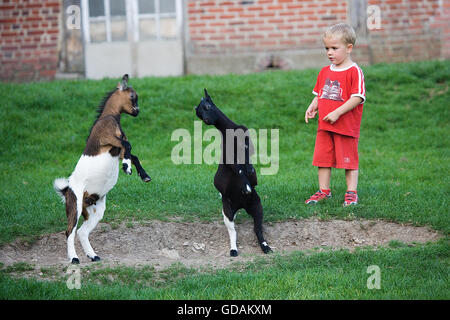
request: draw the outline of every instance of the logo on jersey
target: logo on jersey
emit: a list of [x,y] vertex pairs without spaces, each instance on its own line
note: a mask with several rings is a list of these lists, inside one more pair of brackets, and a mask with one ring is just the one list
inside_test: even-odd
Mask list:
[[327,99],[337,101],[345,101],[342,97],[342,91],[343,91],[340,85],[339,81],[335,80],[336,81],[332,81],[328,78],[327,78],[324,86],[319,94],[319,98],[322,99]]

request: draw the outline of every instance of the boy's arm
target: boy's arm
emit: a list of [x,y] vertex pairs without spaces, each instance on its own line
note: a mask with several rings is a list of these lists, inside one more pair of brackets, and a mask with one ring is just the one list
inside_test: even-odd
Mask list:
[[329,122],[330,124],[334,124],[342,115],[350,111],[363,102],[362,98],[357,96],[353,96],[342,105],[340,107],[326,115],[323,119],[323,121]]
[[305,113],[305,122],[308,123],[308,119],[311,119],[315,117],[317,113],[318,107],[318,97],[316,96],[312,101]]

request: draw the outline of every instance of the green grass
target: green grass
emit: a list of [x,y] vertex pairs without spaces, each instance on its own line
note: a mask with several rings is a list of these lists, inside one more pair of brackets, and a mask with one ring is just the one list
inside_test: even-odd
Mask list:
[[[267,259],[262,258],[253,263],[233,268],[207,272],[199,272],[177,264],[158,273],[151,267],[132,268],[128,267],[110,268],[88,271],[90,267],[83,267],[81,271],[81,289],[68,289],[65,280],[47,281],[8,277],[6,271],[0,270],[0,299],[219,299],[223,300],[270,299],[449,299],[449,262],[448,258],[449,246],[446,241],[406,248],[390,249],[382,248],[375,251],[367,249],[360,249],[353,253],[344,250],[305,254],[298,251],[287,256],[275,255]],[[380,267],[380,289],[368,289],[367,280],[371,275],[367,268],[372,265]]]
[[[247,75],[201,76],[131,79],[130,84],[138,91],[141,110],[139,117],[122,116],[122,126],[143,166],[154,180],[144,185],[135,173],[130,177],[121,172],[117,185],[109,194],[104,221],[111,223],[132,220],[168,219],[179,216],[183,219],[208,221],[220,219],[220,204],[212,182],[217,165],[174,165],[171,160],[171,149],[178,143],[170,140],[172,132],[181,127],[193,133],[194,123],[197,119],[193,109],[199,102],[205,86],[217,105],[234,121],[255,129],[279,129],[280,145],[280,168],[275,176],[258,176],[258,191],[262,199],[266,221],[280,221],[290,218],[306,218],[314,215],[324,218],[353,218],[380,219],[430,226],[448,236],[450,229],[449,202],[449,94],[450,61],[431,61],[419,63],[381,64],[364,68],[367,96],[363,117],[359,147],[360,157],[359,193],[361,204],[351,210],[341,207],[345,190],[344,170],[335,170],[332,174],[333,199],[314,207],[306,207],[302,202],[317,189],[317,172],[311,164],[317,123],[304,124],[304,112],[313,97],[311,93],[319,69],[283,72],[269,72]],[[66,222],[64,208],[51,186],[55,177],[69,176],[81,154],[99,102],[105,93],[115,86],[117,79],[107,79],[100,81],[60,81],[24,84],[0,83],[0,131],[3,144],[0,153],[0,244],[19,239],[31,241],[40,235],[65,230]],[[283,257],[267,269],[278,274],[287,285],[278,284],[265,272],[223,273],[187,276],[162,289],[151,286],[143,289],[145,294],[136,293],[132,285],[119,288],[115,285],[89,284],[91,291],[99,297],[144,298],[224,298],[236,291],[218,292],[216,282],[227,283],[239,277],[242,287],[236,294],[250,292],[246,297],[287,298],[409,298],[420,290],[408,292],[387,287],[375,293],[353,288],[345,291],[344,279],[348,276],[361,281],[356,274],[366,264],[361,257],[379,258],[387,263],[401,254],[405,262],[410,259],[423,269],[423,280],[407,280],[423,289],[448,283],[448,257],[447,243],[411,249],[394,242],[391,249],[355,253],[328,253],[326,257],[294,255],[295,264],[303,265],[307,259],[338,259],[333,268],[320,264],[312,270],[306,267],[294,272],[281,266]],[[58,297],[83,298],[82,293],[60,293],[65,284],[22,279],[18,281],[2,274],[0,296],[20,297],[14,286],[28,289],[29,297],[49,299]],[[344,275],[338,272],[347,260],[360,267]],[[417,295],[426,298],[443,298],[445,291],[431,292]],[[341,285],[321,296],[319,288],[332,287],[335,277]],[[316,285],[298,285],[299,276],[310,278]],[[419,253],[432,255],[432,260],[425,260]],[[258,173],[263,166],[256,164]],[[433,277],[432,270],[440,270]]]

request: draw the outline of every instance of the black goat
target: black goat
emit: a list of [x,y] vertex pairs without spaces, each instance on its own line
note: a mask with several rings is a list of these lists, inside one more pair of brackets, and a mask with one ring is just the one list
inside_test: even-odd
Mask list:
[[[222,140],[222,151],[221,160],[214,178],[214,185],[221,195],[222,199],[224,222],[228,230],[230,241],[230,256],[237,256],[238,252],[236,242],[236,233],[234,225],[234,219],[237,211],[242,208],[246,210],[248,214],[252,216],[254,221],[254,230],[261,248],[265,254],[271,251],[271,249],[264,240],[262,224],[263,218],[263,210],[260,199],[254,187],[257,185],[257,179],[256,172],[253,166],[250,162],[250,157],[253,151],[247,128],[236,124],[227,117],[217,107],[213,102],[206,89],[204,89],[205,96],[196,108],[196,114],[206,125],[213,125],[221,132]],[[232,140],[227,138],[232,137]]]

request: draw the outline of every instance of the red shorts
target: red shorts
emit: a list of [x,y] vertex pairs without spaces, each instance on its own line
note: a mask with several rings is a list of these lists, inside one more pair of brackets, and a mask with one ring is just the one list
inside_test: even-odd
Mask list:
[[359,138],[347,136],[324,130],[318,130],[316,138],[313,161],[313,165],[319,167],[330,167],[348,169],[358,169],[359,160],[358,153],[358,142]]

